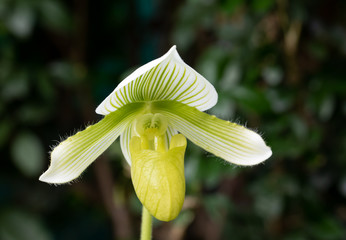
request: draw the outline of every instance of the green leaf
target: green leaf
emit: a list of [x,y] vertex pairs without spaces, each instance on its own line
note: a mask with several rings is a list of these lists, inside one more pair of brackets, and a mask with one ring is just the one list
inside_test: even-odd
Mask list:
[[253,0],[252,3],[252,7],[255,11],[260,12],[264,12],[270,10],[268,9],[274,5],[274,0],[263,0],[257,1],[259,0]]
[[18,71],[10,77],[0,91],[1,96],[4,100],[9,101],[23,98],[24,97],[28,94],[29,90],[28,78],[26,73],[22,71]]
[[1,148],[5,145],[8,140],[10,133],[13,127],[9,119],[6,119],[0,122],[0,148]]
[[67,10],[61,2],[62,1],[52,0],[42,0],[44,1],[40,1],[39,8],[42,20],[41,20],[43,24],[47,26],[48,28],[56,30],[61,31],[69,30],[70,26],[70,17],[67,11]]
[[49,232],[45,228],[39,218],[32,214],[16,209],[16,210],[12,209],[4,212],[0,214],[0,239],[3,240],[51,240],[53,239]]
[[23,38],[27,37],[31,34],[34,24],[34,15],[31,7],[26,5],[27,4],[19,4],[21,5],[17,5],[13,11],[9,16],[7,20],[7,26],[12,33],[18,37]]
[[22,132],[15,138],[13,143],[11,146],[11,150],[12,156],[14,163],[24,175],[31,177],[38,175],[42,169],[43,165],[44,155],[44,149],[38,137],[32,133],[28,132]]
[[222,8],[226,11],[231,14],[238,10],[243,4],[245,2],[242,0],[224,0],[222,4]]
[[338,239],[343,239],[345,235],[345,230],[343,225],[338,221],[332,217],[324,216],[315,223],[308,227],[309,231],[313,237],[313,239],[329,240]]

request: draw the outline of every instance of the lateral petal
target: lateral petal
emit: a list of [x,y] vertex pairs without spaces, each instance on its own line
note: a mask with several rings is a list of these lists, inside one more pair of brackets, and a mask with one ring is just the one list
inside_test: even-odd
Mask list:
[[51,164],[47,171],[40,176],[40,180],[44,182],[59,184],[70,182],[76,178],[101,154],[107,149],[136,116],[140,110],[145,105],[142,103],[134,103],[125,106],[110,114],[97,123],[88,127],[84,130],[68,138],[55,147],[51,154]]
[[207,151],[232,163],[240,165],[255,165],[265,160],[271,156],[272,152],[270,148],[265,143],[261,136],[255,132],[237,124],[222,120],[206,113],[200,111],[193,107],[174,101],[160,101],[156,102],[153,102],[153,106],[157,112],[164,114],[167,117],[168,123],[184,135],[194,143]]

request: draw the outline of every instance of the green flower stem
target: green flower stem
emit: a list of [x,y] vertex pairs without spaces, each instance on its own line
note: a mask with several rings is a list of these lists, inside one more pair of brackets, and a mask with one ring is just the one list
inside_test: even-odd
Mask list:
[[141,233],[140,240],[151,240],[152,230],[152,217],[146,208],[143,205],[142,210],[142,218]]

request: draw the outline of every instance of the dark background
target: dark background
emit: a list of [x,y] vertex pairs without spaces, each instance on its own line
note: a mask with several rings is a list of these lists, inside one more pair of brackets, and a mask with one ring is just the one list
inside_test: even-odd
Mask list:
[[172,45],[176,45],[183,59],[214,84],[219,94],[219,103],[209,112],[222,118],[243,124],[260,132],[273,151],[273,156],[263,164],[253,167],[237,167],[209,154],[190,143],[188,147],[185,162],[186,185],[187,189],[184,207],[178,218],[170,223],[154,222],[154,239],[234,239],[246,240],[269,239],[300,240],[309,239],[346,239],[346,124],[346,2],[342,0],[264,0],[260,1],[240,0],[184,0],[175,1],[143,0],[95,1],[73,0],[0,0],[0,146],[1,156],[0,179],[0,240],[45,240],[138,239],[141,207],[132,187],[129,169],[123,158],[118,141],[85,171],[80,179],[68,185],[56,186],[39,182],[38,177],[49,165],[49,150],[61,140],[101,118],[94,111],[96,107],[116,86],[124,77],[137,67],[165,53]]

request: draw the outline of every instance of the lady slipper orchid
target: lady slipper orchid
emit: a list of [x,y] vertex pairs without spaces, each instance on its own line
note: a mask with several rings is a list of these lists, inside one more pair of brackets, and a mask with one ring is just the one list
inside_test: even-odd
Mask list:
[[97,107],[96,113],[106,115],[102,120],[60,143],[51,153],[51,164],[47,171],[41,175],[40,180],[49,183],[60,184],[69,182],[75,179],[101,154],[120,136],[121,148],[125,158],[131,167],[131,176],[135,191],[139,199],[151,215],[162,221],[169,221],[177,217],[183,205],[185,193],[184,160],[184,155],[187,143],[186,138],[207,151],[231,163],[242,165],[255,165],[269,158],[272,153],[259,134],[237,124],[222,120],[214,116],[203,112],[216,104],[218,95],[213,86],[203,77],[182,60],[174,45],[165,55],[140,67],[120,83],[110,95]]

